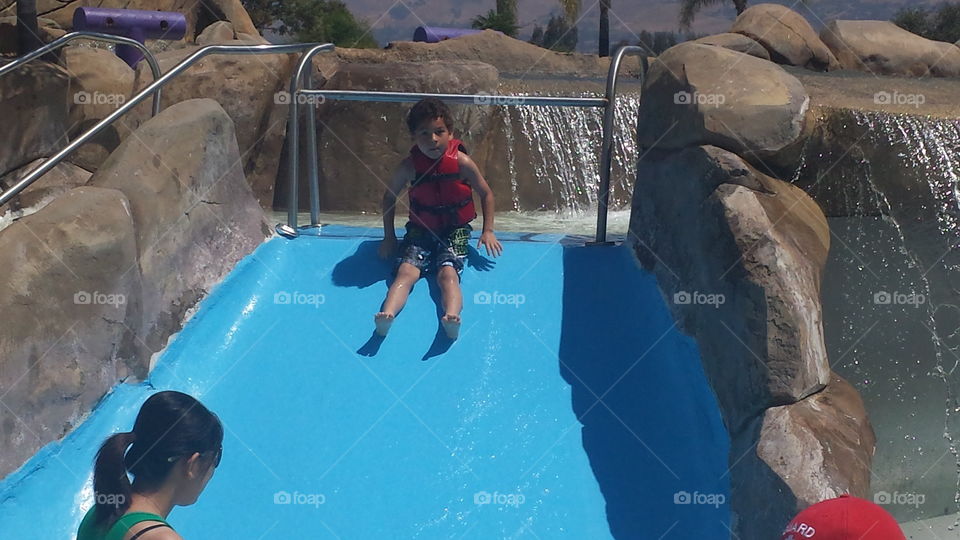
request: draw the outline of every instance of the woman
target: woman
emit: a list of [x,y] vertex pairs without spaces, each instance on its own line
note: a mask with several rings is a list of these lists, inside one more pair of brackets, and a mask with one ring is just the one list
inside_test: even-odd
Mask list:
[[[177,391],[163,391],[150,396],[141,407],[131,432],[114,434],[103,443],[96,457],[93,482],[96,502],[80,524],[76,540],[181,540],[165,519],[175,505],[184,506],[194,504],[221,460],[223,429],[218,418],[193,397]],[[127,473],[135,477],[132,485]]]

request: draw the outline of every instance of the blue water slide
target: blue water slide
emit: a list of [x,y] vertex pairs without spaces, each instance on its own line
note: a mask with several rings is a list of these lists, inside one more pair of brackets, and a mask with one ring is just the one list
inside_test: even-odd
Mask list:
[[174,389],[192,393],[220,416],[225,425],[224,459],[196,505],[175,509],[168,519],[185,539],[422,538],[729,539],[728,438],[693,341],[677,329],[652,276],[638,268],[626,247],[586,247],[569,236],[503,233],[504,255],[494,260],[472,251],[462,281],[465,303],[460,339],[447,341],[438,323],[438,289],[431,281],[419,281],[386,340],[373,337],[373,318],[386,292],[391,268],[375,256],[380,230],[327,226],[319,233],[269,240],[242,261],[208,297],[160,357],[145,383],[117,385],[80,426],[59,442],[49,444],[0,484],[0,538],[71,539],[85,509],[92,505],[91,464],[99,443],[112,432],[129,430],[140,404],[155,390]]

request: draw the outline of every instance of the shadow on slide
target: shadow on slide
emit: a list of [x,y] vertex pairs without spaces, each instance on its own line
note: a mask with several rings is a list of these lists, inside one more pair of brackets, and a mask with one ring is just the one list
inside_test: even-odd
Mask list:
[[695,342],[678,331],[652,276],[638,268],[625,247],[582,247],[565,249],[562,324],[559,357],[561,375],[572,385],[573,410],[582,424],[583,444],[606,502],[607,518],[614,537],[622,539],[644,538],[711,539],[729,538],[729,476],[727,472],[729,442],[714,395],[704,376]]

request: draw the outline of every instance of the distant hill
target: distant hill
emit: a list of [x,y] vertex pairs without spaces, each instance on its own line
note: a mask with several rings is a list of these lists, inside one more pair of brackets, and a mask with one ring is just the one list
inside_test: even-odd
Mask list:
[[[355,14],[371,23],[374,35],[381,45],[396,40],[410,40],[416,27],[422,24],[441,26],[468,27],[474,17],[494,7],[494,0],[473,1],[461,0],[348,0],[348,6]],[[680,2],[656,0],[611,0],[611,44],[626,39],[633,43],[640,31],[676,30]],[[783,1],[771,2],[790,6],[805,16],[817,30],[832,19],[870,19],[889,20],[898,9],[905,6],[938,5],[941,0],[811,0],[805,5],[797,2]],[[536,23],[544,27],[551,14],[560,13],[559,4],[556,0],[518,0],[519,38],[528,40]],[[582,52],[596,52],[599,13],[596,1],[582,0],[581,20],[578,25],[579,38],[578,50]],[[730,7],[715,7],[701,11],[693,28],[696,33],[716,33],[728,30],[736,15],[731,3]]]

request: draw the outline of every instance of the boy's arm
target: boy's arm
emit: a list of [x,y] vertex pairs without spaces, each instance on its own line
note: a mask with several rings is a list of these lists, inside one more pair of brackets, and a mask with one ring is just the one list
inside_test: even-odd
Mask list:
[[494,212],[495,202],[493,193],[476,164],[468,155],[460,151],[458,159],[463,177],[480,196],[483,219],[483,228],[477,247],[484,246],[488,254],[499,256],[502,252],[502,246],[495,236],[494,231]]
[[384,239],[380,246],[379,253],[381,257],[386,258],[392,256],[396,248],[395,217],[397,200],[405,187],[413,179],[414,171],[411,160],[407,157],[401,163],[391,178],[382,198],[382,209],[384,229]]

